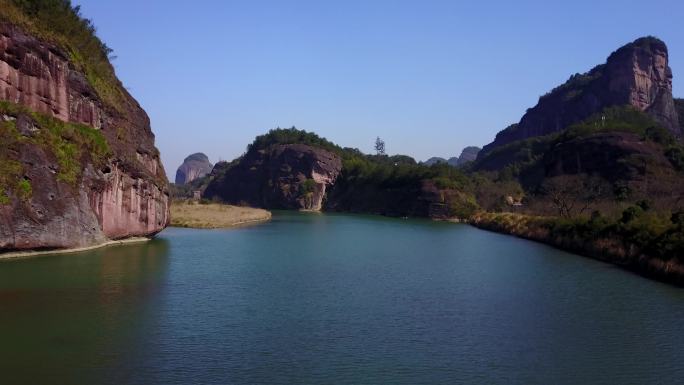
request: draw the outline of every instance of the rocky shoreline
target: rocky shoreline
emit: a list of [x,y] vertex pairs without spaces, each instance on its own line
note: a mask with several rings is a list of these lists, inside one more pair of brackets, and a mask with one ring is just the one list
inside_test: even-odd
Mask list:
[[112,240],[91,246],[63,249],[40,250],[14,251],[0,253],[0,261],[5,260],[11,260],[42,256],[58,254],[69,254],[83,252],[97,249],[112,246],[119,246],[134,243],[138,243],[150,241],[153,238],[145,237],[135,237],[118,240]]

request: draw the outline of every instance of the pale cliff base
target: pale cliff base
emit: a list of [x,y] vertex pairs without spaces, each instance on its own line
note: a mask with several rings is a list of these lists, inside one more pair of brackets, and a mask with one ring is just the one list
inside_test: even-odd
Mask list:
[[152,238],[142,237],[136,237],[119,240],[112,240],[99,244],[91,246],[67,249],[40,250],[38,251],[24,251],[0,253],[0,260],[16,259],[57,254],[66,254],[82,252],[96,249],[111,246],[125,245],[125,244],[145,242],[150,240]]
[[206,204],[202,204],[190,202],[174,202],[171,206],[171,226],[175,227],[198,228],[205,229],[228,228],[264,222],[271,219],[271,212],[261,209],[220,204],[216,203]]

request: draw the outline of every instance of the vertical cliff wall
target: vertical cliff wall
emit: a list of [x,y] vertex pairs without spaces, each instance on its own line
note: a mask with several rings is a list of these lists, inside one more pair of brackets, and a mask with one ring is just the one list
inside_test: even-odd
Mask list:
[[[2,18],[0,13],[0,102],[0,134],[5,142],[0,152],[0,162],[7,166],[0,168],[0,250],[66,248],[92,245],[111,239],[152,235],[162,230],[169,221],[168,183],[155,146],[148,116],[117,79],[105,84],[77,60],[78,56],[62,44],[38,37],[12,22]],[[105,60],[105,71],[114,71]]]

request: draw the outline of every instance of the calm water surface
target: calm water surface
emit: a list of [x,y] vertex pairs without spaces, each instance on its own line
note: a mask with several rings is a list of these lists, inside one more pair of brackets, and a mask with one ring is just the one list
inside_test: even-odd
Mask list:
[[468,384],[631,384],[682,383],[684,376],[684,291],[643,278],[602,263],[561,252],[545,246],[460,225],[362,216],[277,213],[271,223],[237,230],[166,229],[156,240],[145,244],[108,248],[86,253],[44,257],[0,263],[0,384],[218,384],[235,383],[382,384],[461,383]]

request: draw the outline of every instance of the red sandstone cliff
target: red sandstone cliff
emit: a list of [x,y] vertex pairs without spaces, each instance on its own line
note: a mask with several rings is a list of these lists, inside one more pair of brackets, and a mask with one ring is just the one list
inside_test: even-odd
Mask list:
[[[328,188],[334,184],[342,168],[342,162],[340,156],[330,151],[303,144],[278,144],[265,149],[251,149],[233,165],[216,164],[212,179],[204,194],[207,199],[217,198],[228,203],[237,204],[247,204],[258,207],[281,209],[302,209],[320,211]],[[227,169],[219,171],[223,166]]]
[[41,140],[30,140],[49,128],[41,125],[30,112],[0,113],[0,124],[10,124],[23,136],[12,145],[2,144],[5,158],[21,163],[21,175],[33,188],[30,197],[22,199],[13,190],[0,191],[7,196],[6,202],[0,204],[0,251],[7,250],[67,248],[95,245],[110,239],[154,235],[163,229],[169,222],[168,183],[155,146],[148,116],[117,80],[113,88],[116,104],[108,103],[96,92],[88,78],[71,59],[71,55],[58,45],[34,37],[13,24],[0,21],[0,99],[66,122],[81,123],[99,131],[106,141],[108,152],[104,162],[94,162],[93,157],[83,153],[78,160],[78,179],[70,182],[60,179],[60,166],[56,160],[56,152],[34,144]]

